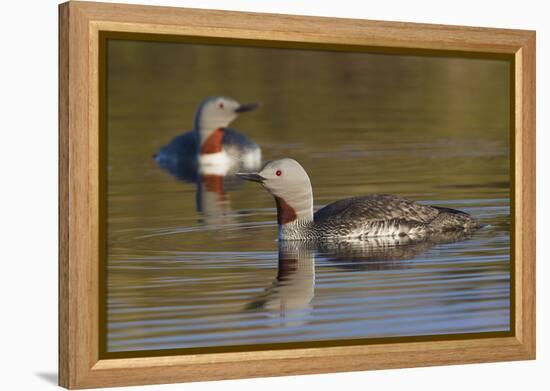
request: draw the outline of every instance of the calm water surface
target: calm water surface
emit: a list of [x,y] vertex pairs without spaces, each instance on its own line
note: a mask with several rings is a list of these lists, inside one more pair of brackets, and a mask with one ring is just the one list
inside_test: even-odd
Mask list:
[[[111,41],[108,54],[108,168],[107,350],[111,352],[340,339],[501,331],[509,329],[510,269],[509,210],[509,64],[501,61],[284,50],[120,41]],[[426,203],[461,209],[477,217],[486,227],[467,238],[439,238],[423,243],[397,243],[383,239],[333,245],[277,244],[274,200],[259,186],[230,177],[207,178],[194,183],[180,180],[157,166],[151,157],[159,147],[190,126],[196,104],[202,97],[215,94],[232,96],[244,102],[262,101],[261,110],[241,116],[233,125],[261,145],[265,159],[293,157],[305,167],[311,178],[317,208],[344,197],[379,192],[396,194]]]

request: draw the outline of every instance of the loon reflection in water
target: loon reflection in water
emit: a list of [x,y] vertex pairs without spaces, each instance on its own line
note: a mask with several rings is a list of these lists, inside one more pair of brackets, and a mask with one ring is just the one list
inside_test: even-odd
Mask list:
[[235,222],[236,215],[231,207],[231,202],[229,193],[240,188],[243,181],[232,173],[221,175],[206,173],[199,173],[197,169],[192,165],[178,166],[178,170],[166,170],[176,178],[183,182],[190,183],[195,185],[195,208],[201,215],[200,223],[212,227],[236,223]]
[[[174,165],[160,165],[160,167],[180,181],[193,184],[195,185],[195,205],[196,209],[202,216],[202,223],[210,226],[228,224],[234,223],[234,214],[231,208],[230,198],[228,193],[239,189],[244,181],[236,176],[236,172],[244,167],[240,165],[233,166],[228,170],[220,170],[217,165],[199,166],[192,160],[183,160]],[[249,166],[259,169],[261,161],[255,165]]]
[[366,271],[403,269],[409,267],[406,260],[411,260],[438,245],[467,240],[471,234],[457,231],[432,235],[428,240],[413,239],[407,236],[399,237],[387,237],[367,238],[359,240],[278,241],[278,269],[277,274],[270,286],[265,289],[263,293],[257,296],[246,306],[244,310],[261,312],[270,317],[280,319],[280,322],[272,322],[271,326],[298,326],[307,323],[307,318],[312,309],[312,303],[315,293],[315,265],[317,257],[340,268],[349,270]]

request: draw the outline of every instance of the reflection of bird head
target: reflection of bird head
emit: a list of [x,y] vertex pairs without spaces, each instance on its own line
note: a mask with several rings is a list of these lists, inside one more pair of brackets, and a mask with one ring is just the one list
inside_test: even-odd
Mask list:
[[314,250],[305,242],[280,242],[279,247],[279,259],[277,276],[265,292],[246,307],[250,310],[264,311],[267,315],[280,319],[282,324],[286,326],[297,326],[306,322],[305,318],[311,308],[310,303],[314,296],[315,272],[315,265]]
[[204,224],[213,228],[219,233],[217,229],[235,223],[235,215],[232,210],[229,196],[225,193],[224,177],[219,175],[201,175],[197,184],[196,197],[196,206],[197,210],[202,216],[201,220]]

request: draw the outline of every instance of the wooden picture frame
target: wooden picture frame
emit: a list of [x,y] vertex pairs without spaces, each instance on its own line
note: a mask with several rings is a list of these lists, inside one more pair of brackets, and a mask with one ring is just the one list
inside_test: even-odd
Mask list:
[[[312,17],[112,4],[72,1],[59,5],[59,320],[59,385],[70,389],[270,376],[306,374],[376,369],[535,359],[535,32],[531,31]],[[379,343],[353,346],[340,346],[148,357],[101,359],[99,353],[99,259],[101,255],[101,182],[102,148],[99,131],[101,101],[98,74],[100,34],[105,31],[127,33],[150,33],[165,36],[189,36],[210,39],[224,38],[279,43],[291,42],[302,47],[321,45],[424,53],[487,54],[508,57],[513,61],[514,176],[512,249],[514,260],[512,274],[513,331],[508,335],[474,339],[458,338],[419,339],[411,342]]]

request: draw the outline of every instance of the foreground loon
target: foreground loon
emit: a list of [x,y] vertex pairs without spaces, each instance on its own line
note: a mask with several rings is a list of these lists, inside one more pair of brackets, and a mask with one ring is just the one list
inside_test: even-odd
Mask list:
[[241,178],[261,183],[275,198],[279,228],[279,240],[354,239],[382,236],[409,236],[417,238],[436,233],[452,231],[472,231],[480,226],[469,214],[454,209],[423,205],[393,195],[377,194],[350,198],[334,202],[313,213],[313,196],[310,180],[304,168],[293,159],[287,158],[269,162],[257,173],[237,173]]
[[182,167],[196,166],[200,167],[211,166],[217,166],[220,175],[225,175],[230,167],[251,168],[257,168],[261,163],[261,150],[259,146],[237,131],[226,127],[242,113],[254,110],[260,105],[255,103],[247,104],[241,104],[232,98],[219,96],[212,96],[204,99],[199,105],[194,115],[193,129],[172,139],[170,143],[160,148],[160,150],[153,156],[159,165],[171,171],[176,171]]

